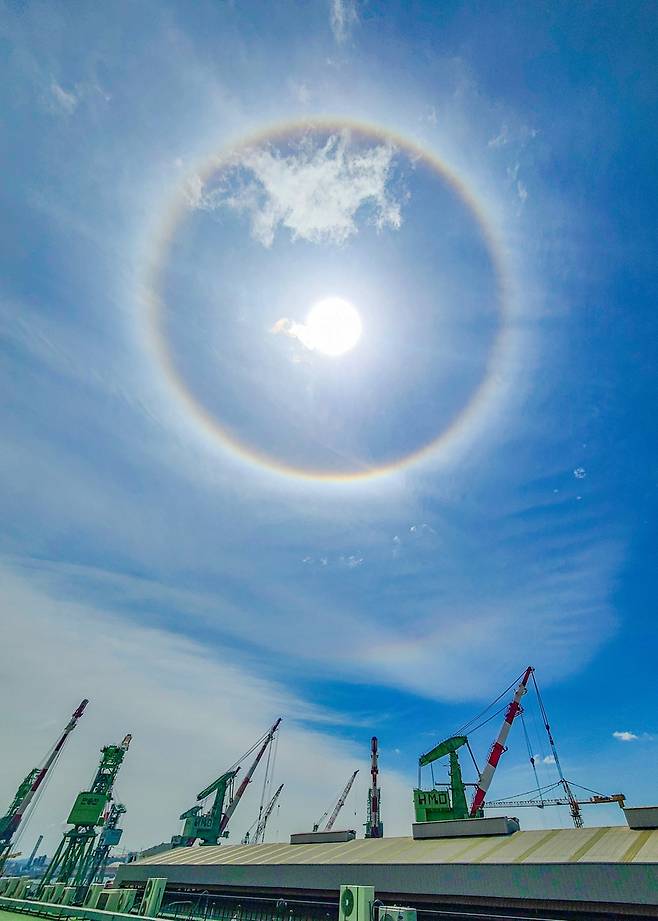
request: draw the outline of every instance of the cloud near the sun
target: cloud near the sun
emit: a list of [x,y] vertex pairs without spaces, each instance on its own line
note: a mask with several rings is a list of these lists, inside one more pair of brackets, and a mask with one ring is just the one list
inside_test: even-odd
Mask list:
[[193,206],[208,210],[224,207],[246,214],[250,220],[252,236],[266,247],[271,247],[278,229],[286,228],[294,238],[311,242],[341,244],[357,232],[357,213],[363,209],[367,221],[380,229],[387,227],[398,229],[401,224],[401,205],[389,188],[395,149],[387,143],[366,148],[350,146],[349,132],[333,135],[322,144],[305,137],[294,153],[286,156],[269,146],[249,149],[231,164],[214,187],[195,190],[195,194],[188,197]]
[[274,323],[269,332],[276,334],[282,334],[298,341],[308,350],[313,351],[317,346],[312,330],[304,324],[288,318],[282,317]]

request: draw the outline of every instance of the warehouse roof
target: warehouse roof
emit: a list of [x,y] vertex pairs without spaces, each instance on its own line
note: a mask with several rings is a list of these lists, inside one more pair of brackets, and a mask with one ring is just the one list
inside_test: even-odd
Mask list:
[[365,864],[440,864],[461,863],[474,864],[527,863],[531,864],[574,863],[621,863],[658,864],[658,829],[632,830],[625,826],[594,828],[520,831],[508,836],[418,840],[408,837],[356,840],[340,843],[300,845],[278,844],[244,845],[226,845],[175,849],[147,858],[132,866],[209,866]]
[[658,829],[633,830],[627,827],[519,831],[510,835],[465,838],[417,839],[406,837],[346,841],[341,843],[235,845],[183,848],[167,851],[119,868],[117,875],[119,885],[143,884],[149,877],[166,877],[170,888],[194,889],[200,892],[252,894],[255,899],[262,896],[324,898],[337,894],[341,883],[372,885],[381,899],[392,899],[393,903],[437,906],[473,904],[492,906],[568,908],[577,912],[606,911],[616,918],[626,911],[635,912],[641,905],[643,917],[658,916]]

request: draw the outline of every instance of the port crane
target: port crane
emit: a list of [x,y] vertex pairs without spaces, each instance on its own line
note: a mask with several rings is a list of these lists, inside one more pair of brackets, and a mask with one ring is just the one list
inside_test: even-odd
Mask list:
[[[357,768],[353,773],[346,784],[336,803],[332,813],[325,826],[324,831],[329,831],[332,829],[336,819],[342,808],[350,792],[356,777],[359,772]],[[327,809],[318,821],[314,824],[313,829],[314,832],[318,831],[320,825],[329,813],[329,809]]]
[[381,817],[381,797],[378,779],[379,770],[378,767],[378,740],[374,735],[371,739],[371,785],[368,792],[367,809],[367,819],[365,829],[365,838],[383,838],[383,823]]
[[594,805],[616,803],[623,809],[625,802],[625,794],[617,793],[608,795],[600,794],[595,794],[587,798],[565,797],[551,798],[543,797],[532,799],[506,799],[491,801],[487,804],[489,808],[530,807],[543,808],[549,806],[567,806],[571,807],[574,802],[579,806],[584,805]]
[[[275,792],[263,813],[260,819],[256,819],[245,835],[242,841],[243,844],[253,843],[254,844],[263,843],[267,823],[274,809],[284,785],[283,782]],[[253,842],[250,842],[251,831],[256,825],[256,832],[254,836]]]
[[[414,791],[414,801],[416,821],[433,821],[482,817],[485,798],[501,757],[506,750],[506,742],[514,720],[521,711],[520,701],[527,691],[527,683],[534,670],[529,666],[524,672],[513,698],[507,707],[499,733],[490,750],[485,767],[480,771],[470,807],[467,802],[466,792],[457,752],[466,745],[477,769],[476,762],[465,734],[458,734],[440,742],[431,750],[420,756],[418,764],[419,777],[418,786]],[[450,790],[421,790],[421,768],[432,764],[445,756],[449,757]]]
[[534,670],[530,665],[526,670],[512,700],[507,708],[499,734],[490,751],[487,762],[478,779],[475,793],[469,812],[470,817],[475,817],[482,808],[488,790],[502,754],[507,750],[506,743],[513,722],[521,711],[521,699],[527,692],[527,683]]
[[84,699],[73,713],[62,734],[40,768],[36,768],[30,771],[19,787],[7,812],[0,820],[0,877],[6,862],[11,855],[12,841],[21,824],[25,819],[30,805],[33,809],[43,787],[43,783],[49,773],[56,763],[70,734],[83,714],[88,703],[88,699]]
[[124,830],[117,826],[121,818],[127,811],[125,806],[121,803],[112,802],[105,817],[105,821],[100,834],[98,843],[94,851],[85,883],[103,882],[110,855],[111,849],[120,842]]
[[203,805],[196,805],[181,814],[180,818],[185,823],[181,835],[173,836],[171,840],[172,847],[190,847],[199,839],[201,845],[218,845],[221,837],[228,837],[227,826],[256,770],[260,761],[274,738],[281,721],[279,717],[268,731],[240,760],[244,760],[260,744],[257,754],[235,793],[233,792],[235,779],[240,770],[238,762],[197,795],[199,804],[214,792],[215,796],[211,809],[203,814]]
[[114,783],[133,736],[127,733],[120,745],[110,745],[102,747],[100,763],[90,789],[78,794],[67,820],[72,828],[66,831],[39,885],[36,895],[40,897],[46,885],[56,881],[79,889],[87,886],[90,881],[90,871],[93,866],[94,849],[97,833],[97,828],[105,824],[106,807],[111,800]]
[[[418,786],[414,791],[415,820],[419,822],[483,817],[485,808],[568,806],[576,829],[583,826],[581,806],[616,802],[623,808],[625,798],[621,793],[606,795],[584,788],[592,796],[579,798],[572,789],[579,786],[567,780],[562,770],[555,742],[533,668],[529,666],[523,674],[512,700],[507,706],[500,731],[490,750],[484,770],[479,770],[464,730],[478,723],[471,731],[480,728],[493,717],[482,719],[485,713],[501,699],[505,691],[480,715],[465,725],[459,733],[443,741],[419,758]],[[491,801],[486,796],[501,757],[506,750],[506,743],[513,723],[519,715],[522,721],[530,760],[537,784],[530,799],[523,793],[523,799],[515,797]],[[546,731],[552,756],[559,778],[557,782],[546,787],[540,787],[535,762],[523,717],[522,698],[527,692],[530,680],[534,686],[544,727]],[[450,758],[449,785],[434,785],[430,790],[421,790],[421,768],[432,764],[446,755]],[[478,773],[476,784],[464,784],[457,752],[466,745]],[[470,808],[467,804],[465,786],[475,786],[475,791]],[[555,796],[558,789],[562,790],[563,796]]]
[[[414,791],[414,803],[417,821],[431,821],[467,818],[469,814],[465,786],[462,776],[461,768],[457,751],[468,744],[468,739],[463,734],[449,738],[439,743],[429,751],[419,757],[419,779],[418,786]],[[445,756],[449,757],[450,792],[438,789],[424,790],[420,789],[420,776],[421,768],[432,764]]]

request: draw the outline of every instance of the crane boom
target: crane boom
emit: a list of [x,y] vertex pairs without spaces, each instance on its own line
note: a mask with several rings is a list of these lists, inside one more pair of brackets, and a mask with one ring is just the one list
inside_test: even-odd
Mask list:
[[432,749],[419,757],[419,767],[428,765],[448,754],[455,752],[460,748],[467,743],[467,736],[453,736],[439,743]]
[[263,843],[267,823],[281,792],[283,788],[284,784],[282,783],[275,792],[257,826],[255,837],[255,843]]
[[506,748],[505,744],[513,722],[521,709],[520,701],[527,691],[527,683],[534,669],[530,665],[526,670],[512,700],[507,708],[501,729],[492,747],[486,764],[479,777],[475,794],[471,805],[470,816],[475,817],[481,809],[499,761]]
[[525,807],[530,806],[541,808],[548,806],[571,806],[574,801],[579,805],[587,805],[617,803],[623,808],[625,801],[625,795],[619,793],[608,795],[595,795],[586,799],[568,798],[569,797],[546,799],[534,799],[512,800],[490,801],[487,804],[489,808]]
[[220,823],[219,830],[220,834],[224,831],[228,823],[248,785],[259,763],[267,748],[272,741],[281,721],[280,716],[275,722],[268,732],[252,764],[243,779],[235,795],[229,804]]
[[346,785],[325,827],[325,831],[329,831],[333,828],[334,823],[348,796],[358,772],[357,768],[353,773]]
[[83,699],[77,708],[73,713],[62,734],[40,769],[34,769],[25,779],[7,815],[0,820],[0,875],[10,849],[12,838],[22,821],[29,806],[58,757],[69,735],[73,731],[89,702],[88,699]]

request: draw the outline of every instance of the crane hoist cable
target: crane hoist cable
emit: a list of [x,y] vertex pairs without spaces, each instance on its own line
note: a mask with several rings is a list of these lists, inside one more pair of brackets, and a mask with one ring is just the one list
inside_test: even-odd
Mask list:
[[562,769],[555,741],[554,740],[549,722],[548,717],[534,673],[532,677],[541,715],[547,734],[549,743],[561,783],[566,796],[570,803],[570,811],[575,828],[579,828],[583,826],[583,821],[581,811],[578,802],[571,789],[569,782],[565,777]]
[[476,771],[479,777],[481,772],[479,767],[477,763],[469,742],[467,738],[466,743],[467,750],[468,750],[474,765]]
[[269,795],[274,768],[275,757],[276,753],[272,751],[278,744],[278,733],[273,745],[268,746],[267,756],[260,801],[257,822],[259,828],[262,819],[266,801],[266,795]]
[[506,708],[504,718],[498,734],[490,750],[486,764],[477,780],[476,789],[470,808],[470,817],[476,817],[483,806],[489,788],[501,757],[507,749],[506,742],[514,720],[521,710],[521,700],[527,691],[527,684],[530,677],[535,672],[531,665],[525,670],[512,700]]
[[[523,676],[523,671],[519,676],[512,681],[485,709],[466,723],[458,730],[451,735],[458,736],[466,735],[478,729],[497,714],[493,714],[482,724],[474,726],[478,721],[482,717],[505,696],[508,692],[514,688]],[[503,708],[496,713],[503,712]]]
[[537,786],[537,793],[539,794],[539,798],[542,799],[541,790],[535,762],[535,758],[532,749],[531,744],[526,725],[524,715],[522,712],[520,716],[528,753],[528,756],[530,761]]
[[[503,803],[512,800],[517,800],[521,798],[530,796],[537,792],[537,789],[533,789],[510,796],[500,798],[495,801],[498,803]],[[558,781],[551,784],[545,785],[540,788],[543,795],[545,795],[553,790],[561,787],[561,783]]]
[[270,730],[261,736],[249,749],[228,768],[228,771],[231,771],[238,767],[239,765],[263,743],[270,733]]
[[[262,744],[269,735],[269,731],[261,736],[248,750],[229,767],[226,773],[228,773],[239,767],[245,760],[250,755]],[[215,791],[210,790],[207,796],[199,801],[204,805],[208,797]]]

